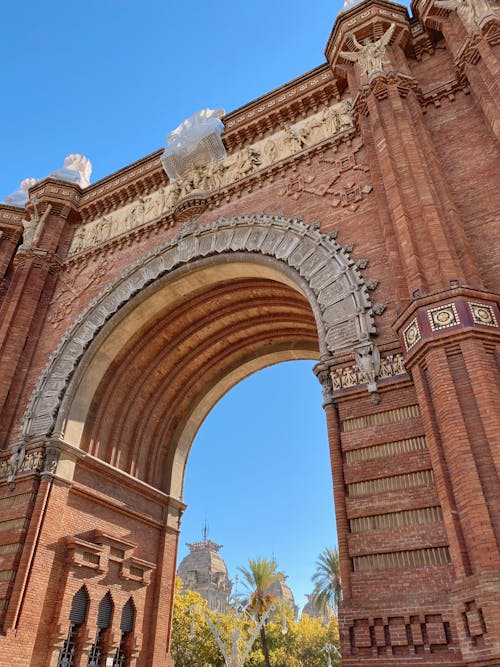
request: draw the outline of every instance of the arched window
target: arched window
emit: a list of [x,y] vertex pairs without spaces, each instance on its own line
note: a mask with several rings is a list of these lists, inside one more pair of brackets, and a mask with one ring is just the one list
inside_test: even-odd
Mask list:
[[70,623],[67,637],[60,652],[57,667],[73,667],[78,657],[79,649],[80,630],[86,620],[89,604],[89,597],[85,586],[82,586],[73,598],[69,618]]
[[121,638],[120,645],[115,654],[113,661],[113,667],[126,667],[130,664],[132,635],[135,618],[135,606],[131,597],[124,606],[122,612],[120,627],[121,631]]
[[88,657],[88,667],[101,667],[105,662],[101,659],[106,655],[106,651],[109,635],[109,630],[111,625],[113,610],[113,602],[109,590],[99,603],[96,625],[97,628],[95,640],[90,650]]

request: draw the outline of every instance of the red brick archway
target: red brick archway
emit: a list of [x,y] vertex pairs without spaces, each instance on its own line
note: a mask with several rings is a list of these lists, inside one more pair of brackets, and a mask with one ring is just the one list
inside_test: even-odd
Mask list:
[[[344,664],[352,667],[402,665],[494,666],[500,659],[499,621],[500,573],[498,302],[497,220],[499,205],[493,178],[500,170],[497,146],[500,122],[497,100],[499,16],[494,2],[447,8],[432,0],[414,0],[411,20],[406,9],[388,0],[367,0],[340,14],[326,47],[325,64],[224,118],[224,160],[170,183],[161,165],[159,151],[85,189],[50,178],[34,185],[25,208],[0,204],[0,510],[0,623],[0,660],[20,667],[54,665],[72,641],[77,642],[81,665],[92,646],[97,610],[108,592],[116,610],[134,609],[129,661],[138,667],[169,665],[168,634],[185,461],[194,432],[219,395],[250,371],[286,357],[316,358],[328,426],[344,594],[340,620]],[[120,648],[110,634],[109,657]],[[73,600],[88,606],[73,610]]]

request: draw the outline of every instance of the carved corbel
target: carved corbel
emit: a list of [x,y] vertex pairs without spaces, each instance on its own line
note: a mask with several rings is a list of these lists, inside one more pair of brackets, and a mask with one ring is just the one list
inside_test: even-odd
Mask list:
[[8,483],[11,490],[15,488],[15,480],[16,476],[22,465],[25,457],[25,442],[22,442],[15,444],[10,447],[11,455],[9,459],[9,469],[10,471],[7,478]]
[[320,362],[320,363],[315,366],[313,370],[320,383],[322,387],[323,401],[324,401],[323,406],[327,405],[334,402],[334,394],[333,383],[330,370],[328,366]]
[[45,455],[42,472],[43,475],[52,475],[56,472],[59,459],[61,451],[58,447],[48,446],[45,450]]
[[355,361],[358,369],[364,381],[367,385],[368,392],[372,395],[372,401],[377,404],[380,400],[378,393],[377,380],[380,373],[381,362],[380,351],[376,345],[371,343],[360,346],[354,350]]

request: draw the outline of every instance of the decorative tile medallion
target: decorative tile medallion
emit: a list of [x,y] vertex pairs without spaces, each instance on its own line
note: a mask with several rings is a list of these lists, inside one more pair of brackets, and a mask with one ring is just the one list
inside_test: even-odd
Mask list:
[[481,325],[497,327],[498,323],[493,309],[491,306],[479,303],[472,302],[468,302],[468,305],[471,312],[474,323]]
[[460,324],[460,319],[455,304],[451,303],[428,310],[427,313],[432,331],[438,331]]
[[416,318],[414,318],[407,328],[403,332],[404,340],[407,351],[410,351],[421,339],[421,334],[419,326]]

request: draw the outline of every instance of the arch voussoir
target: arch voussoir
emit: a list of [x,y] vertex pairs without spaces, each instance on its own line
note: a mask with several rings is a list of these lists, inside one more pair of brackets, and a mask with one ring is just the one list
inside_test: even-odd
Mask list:
[[297,274],[305,282],[310,293],[308,297],[316,320],[321,355],[350,350],[376,332],[369,294],[359,268],[353,263],[348,254],[336,241],[313,226],[306,225],[301,218],[288,219],[280,215],[255,214],[227,219],[223,218],[206,225],[186,224],[179,234],[125,271],[119,279],[94,300],[68,331],[49,361],[30,400],[23,422],[23,436],[25,440],[51,435],[71,378],[86,350],[107,322],[134,296],[162,277],[191,262],[213,255],[226,255],[232,253],[244,253],[271,258],[281,263],[288,276],[298,283]]

